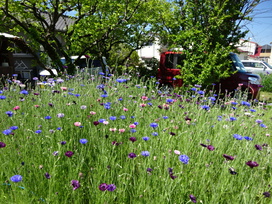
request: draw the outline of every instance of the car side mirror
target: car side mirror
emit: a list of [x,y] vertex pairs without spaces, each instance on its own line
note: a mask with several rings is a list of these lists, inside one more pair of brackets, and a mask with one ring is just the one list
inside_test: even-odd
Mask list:
[[263,66],[263,70],[266,70],[266,66]]

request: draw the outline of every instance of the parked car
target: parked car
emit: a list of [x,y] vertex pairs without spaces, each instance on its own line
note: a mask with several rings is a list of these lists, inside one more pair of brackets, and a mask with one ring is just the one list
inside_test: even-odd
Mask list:
[[248,72],[256,73],[257,74],[263,73],[264,74],[268,74],[272,73],[272,66],[267,63],[263,61],[251,60],[241,60],[245,68]]
[[[260,83],[261,79],[259,75],[253,74],[246,71],[242,63],[237,55],[233,53],[230,53],[229,58],[225,60],[231,60],[232,63],[230,65],[232,68],[233,73],[230,77],[226,78],[220,80],[220,82],[216,84],[214,88],[218,93],[222,93],[224,94],[226,90],[233,93],[239,86],[243,90],[249,90],[249,98],[254,99],[258,99],[260,91]],[[175,76],[180,75],[180,70],[177,65],[183,66],[184,55],[180,52],[171,52],[169,51],[161,53],[160,60],[160,68],[159,66],[157,77],[162,87],[169,87],[169,88],[180,87],[184,84],[182,79],[175,79]]]

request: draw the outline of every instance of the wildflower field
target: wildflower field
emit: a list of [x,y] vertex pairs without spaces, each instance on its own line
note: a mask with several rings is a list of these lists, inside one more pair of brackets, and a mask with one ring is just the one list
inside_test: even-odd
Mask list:
[[272,203],[270,195],[272,182],[271,175],[271,107],[262,102],[228,98],[216,100],[212,92],[207,91],[198,85],[179,92],[168,94],[158,91],[156,79],[151,78],[143,82],[138,78],[125,75],[117,77],[78,75],[41,81],[37,80],[35,88],[24,87],[15,79],[0,90],[1,121],[0,154],[1,165],[0,177],[1,181],[0,190],[1,204],[40,203],[96,203],[100,204],[111,203],[205,203],[209,204],[218,203]]

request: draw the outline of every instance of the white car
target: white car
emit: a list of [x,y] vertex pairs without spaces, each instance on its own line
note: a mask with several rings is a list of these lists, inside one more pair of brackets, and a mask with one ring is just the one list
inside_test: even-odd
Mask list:
[[241,60],[244,66],[248,73],[249,72],[250,72],[258,74],[262,73],[265,74],[271,74],[272,72],[272,66],[267,63],[263,61],[251,60]]

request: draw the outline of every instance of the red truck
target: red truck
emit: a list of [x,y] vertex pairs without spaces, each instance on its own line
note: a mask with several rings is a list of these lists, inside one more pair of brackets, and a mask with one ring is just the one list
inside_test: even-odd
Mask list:
[[[238,56],[234,53],[230,53],[229,57],[232,63],[231,64],[233,73],[229,78],[221,79],[219,83],[215,83],[214,88],[217,92],[225,94],[226,90],[230,93],[234,92],[239,86],[243,90],[248,90],[249,95],[248,98],[253,99],[258,99],[260,92],[260,83],[261,79],[260,76],[246,71],[243,65]],[[180,70],[177,65],[181,65],[181,67],[183,63],[184,57],[181,52],[176,52],[169,51],[161,53],[160,59],[160,65],[158,71],[157,77],[162,87],[166,87],[171,88],[180,87],[184,84],[182,79],[175,79],[175,76],[180,75]]]

